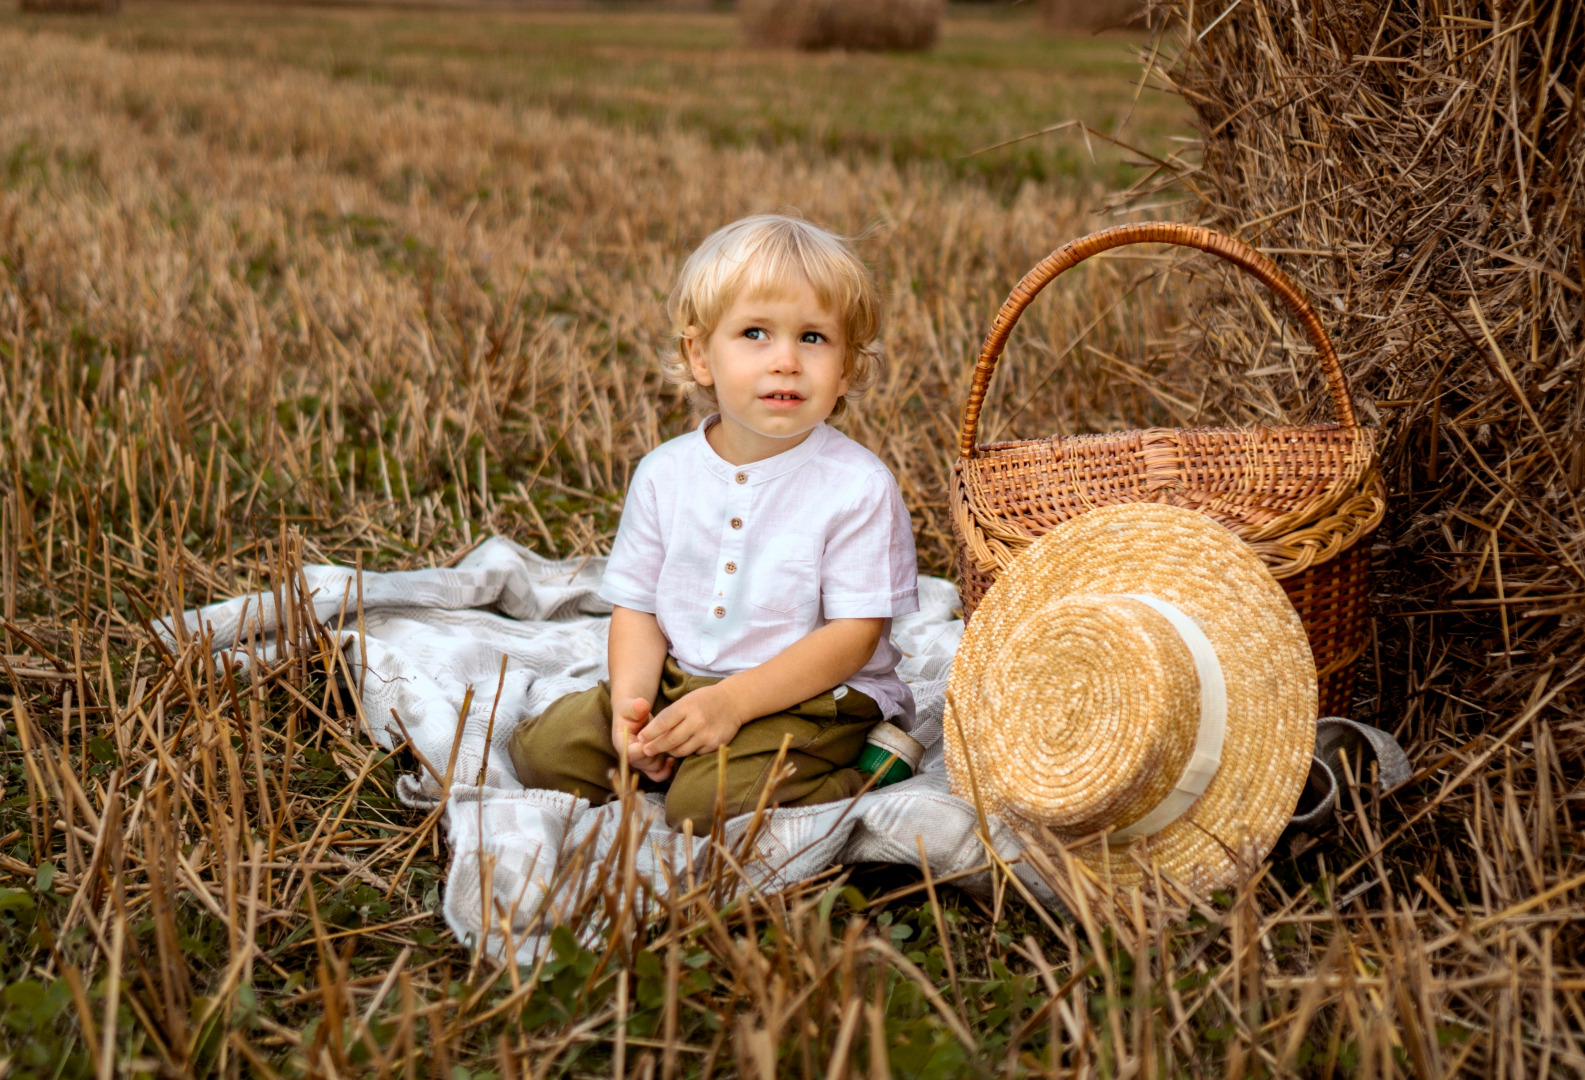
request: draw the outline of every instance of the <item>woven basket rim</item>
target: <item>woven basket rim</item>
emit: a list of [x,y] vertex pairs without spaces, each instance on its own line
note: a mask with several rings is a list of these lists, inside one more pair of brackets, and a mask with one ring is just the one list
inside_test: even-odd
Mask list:
[[1274,425],[1262,424],[1239,426],[1228,425],[1156,426],[1121,428],[1104,432],[1077,432],[1019,439],[1005,439],[987,443],[976,443],[974,457],[955,459],[955,462],[974,463],[983,455],[1033,444],[1074,440],[1098,441],[1136,435],[1160,433],[1209,435],[1224,434],[1244,434],[1250,432],[1278,432],[1333,433],[1352,439],[1369,440],[1373,451],[1377,429],[1365,426],[1346,427],[1335,423]]

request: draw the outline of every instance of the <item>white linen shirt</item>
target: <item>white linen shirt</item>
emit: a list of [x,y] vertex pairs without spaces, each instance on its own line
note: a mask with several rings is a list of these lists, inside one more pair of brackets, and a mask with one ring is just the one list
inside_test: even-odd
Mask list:
[[614,604],[654,614],[680,667],[696,675],[725,677],[766,662],[832,618],[886,618],[876,653],[845,685],[876,700],[886,718],[914,721],[914,697],[894,671],[903,655],[890,638],[891,618],[917,611],[917,558],[910,519],[891,472],[877,456],[823,422],[796,448],[738,467],[719,457],[704,436],[719,415],[712,415],[693,431],[662,444],[642,459],[633,474],[599,595]]

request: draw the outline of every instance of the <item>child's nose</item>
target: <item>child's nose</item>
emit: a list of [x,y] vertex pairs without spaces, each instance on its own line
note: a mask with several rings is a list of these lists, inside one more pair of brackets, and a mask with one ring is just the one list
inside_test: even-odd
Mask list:
[[792,342],[783,342],[773,351],[772,360],[772,371],[776,373],[789,374],[798,372],[801,368],[796,345]]

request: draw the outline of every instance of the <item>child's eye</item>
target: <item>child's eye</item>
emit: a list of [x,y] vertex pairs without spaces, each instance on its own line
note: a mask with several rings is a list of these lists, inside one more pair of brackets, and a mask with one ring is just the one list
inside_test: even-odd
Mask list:
[[744,336],[751,340],[764,340],[767,336],[766,331],[761,328],[752,327],[744,331]]
[[812,331],[805,331],[800,338],[800,342],[807,344],[819,344],[826,340],[824,335],[818,332]]

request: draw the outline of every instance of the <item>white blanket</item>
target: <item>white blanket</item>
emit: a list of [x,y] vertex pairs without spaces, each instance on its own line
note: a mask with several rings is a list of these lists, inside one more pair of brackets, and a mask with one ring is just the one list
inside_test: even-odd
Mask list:
[[[399,782],[398,795],[411,806],[434,807],[443,800],[452,856],[443,905],[444,917],[460,941],[478,941],[486,929],[488,951],[530,962],[547,941],[557,915],[593,885],[587,872],[551,886],[573,851],[585,867],[602,861],[619,839],[620,806],[597,807],[567,794],[522,788],[507,756],[508,739],[515,725],[566,693],[587,688],[604,677],[609,605],[596,596],[605,559],[547,560],[503,537],[486,540],[454,568],[362,574],[365,640],[357,641],[358,582],[352,569],[334,566],[305,566],[303,575],[316,617],[341,640],[349,671],[363,686],[361,702],[375,739],[389,749],[410,738],[414,750],[443,777],[455,751],[449,795],[426,769]],[[753,887],[771,892],[814,876],[835,864],[889,862],[919,865],[921,845],[936,878],[974,871],[987,862],[973,806],[949,792],[940,746],[945,682],[964,624],[951,616],[959,600],[953,584],[937,577],[920,579],[920,613],[895,620],[892,636],[906,657],[898,672],[914,688],[918,709],[912,735],[928,748],[919,776],[848,802],[769,812],[742,867]],[[260,593],[185,613],[188,633],[209,632],[215,650],[247,668],[250,653],[266,661],[279,656],[275,599]],[[659,801],[654,799],[633,867],[660,894],[704,860],[706,839],[689,843],[659,820]],[[1015,864],[1022,843],[1005,825],[992,818],[990,840],[1031,892],[1046,904],[1056,899],[1039,877]],[[725,826],[729,845],[741,840],[753,815],[743,815]],[[470,685],[474,694],[456,746],[461,708]],[[959,884],[984,885],[984,873],[968,873]]]

